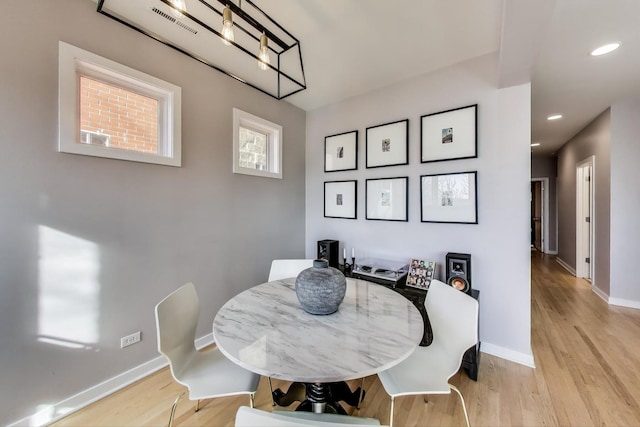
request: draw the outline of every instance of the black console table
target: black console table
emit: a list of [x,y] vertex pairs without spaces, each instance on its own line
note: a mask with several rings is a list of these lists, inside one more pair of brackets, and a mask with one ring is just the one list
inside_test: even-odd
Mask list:
[[[348,270],[345,275],[348,277],[354,277],[363,280],[367,280],[390,288],[402,295],[414,304],[422,316],[424,321],[424,333],[421,341],[420,346],[429,346],[433,340],[433,334],[430,322],[424,304],[426,296],[428,291],[416,288],[405,286],[406,276],[397,282],[395,286],[384,280],[369,276],[356,273],[351,274]],[[476,345],[468,349],[464,354],[461,365],[471,379],[477,382],[480,359],[480,341]],[[479,301],[480,290],[472,289],[472,297]]]

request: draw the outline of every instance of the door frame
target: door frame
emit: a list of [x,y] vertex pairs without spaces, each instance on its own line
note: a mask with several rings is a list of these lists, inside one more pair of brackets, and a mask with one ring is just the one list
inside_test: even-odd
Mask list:
[[531,182],[541,182],[541,202],[542,200],[541,216],[542,232],[541,230],[542,240],[541,245],[542,253],[549,253],[549,247],[548,243],[549,239],[549,229],[548,225],[549,215],[549,190],[548,192],[549,184],[549,177],[544,177],[542,178],[531,178]]
[[[594,196],[595,190],[595,157],[593,155],[576,164],[576,277],[583,278],[589,278],[593,287],[595,285],[595,262],[594,258],[595,248],[595,221]],[[591,169],[589,197],[590,201],[588,208],[589,212],[585,212],[583,208],[584,176],[584,168],[588,166]],[[584,236],[587,230],[589,231],[590,241],[590,254],[585,254],[583,248]],[[584,216],[589,216],[590,220],[586,230],[583,220]],[[586,257],[590,259],[589,263],[584,262]]]

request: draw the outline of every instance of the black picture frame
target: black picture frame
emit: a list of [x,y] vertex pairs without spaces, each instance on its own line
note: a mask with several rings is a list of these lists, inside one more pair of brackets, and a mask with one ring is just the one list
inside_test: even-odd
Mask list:
[[358,131],[355,130],[327,136],[325,137],[324,152],[324,172],[331,172],[357,170],[358,136]]
[[408,176],[402,177],[366,179],[365,183],[365,202],[366,212],[365,216],[367,220],[395,221],[402,222],[408,222],[409,191],[408,189],[409,183]]
[[478,129],[477,125],[478,104],[466,106],[421,116],[420,129],[421,136],[420,153],[421,163],[477,158],[478,154]]
[[344,180],[340,181],[324,181],[324,218],[357,219],[357,180]]
[[366,128],[366,168],[372,168],[403,165],[409,164],[409,146],[408,125],[409,119],[405,119],[397,121],[369,127]]
[[477,170],[467,172],[445,173],[440,174],[424,175],[420,176],[420,196],[421,222],[440,223],[473,224],[478,224]]

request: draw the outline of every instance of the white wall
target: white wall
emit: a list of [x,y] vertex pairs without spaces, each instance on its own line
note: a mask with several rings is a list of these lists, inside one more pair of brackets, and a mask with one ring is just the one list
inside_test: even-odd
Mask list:
[[637,246],[640,239],[640,227],[638,223],[638,214],[640,210],[640,192],[637,187],[640,182],[640,168],[638,164],[640,157],[640,99],[632,99],[612,105],[611,110],[611,216],[610,247],[611,252],[610,285],[610,303],[640,308],[640,284],[637,274],[632,267],[637,264]]
[[[96,4],[88,0],[3,0],[4,23],[0,28],[0,150],[0,390],[0,425],[7,425],[158,356],[155,336],[154,305],[176,287],[193,280],[203,303],[197,337],[211,333],[213,315],[232,296],[266,279],[272,258],[296,258],[304,255],[304,164],[305,112],[285,102],[277,101],[137,32],[96,12]],[[182,87],[182,139],[183,167],[179,168],[60,153],[56,151],[57,119],[58,45],[59,39]],[[232,174],[232,111],[235,106],[283,126],[284,180],[279,180]],[[142,343],[120,350],[120,337],[142,330]],[[75,341],[81,348],[52,344],[43,334],[60,341]]]
[[[450,251],[472,254],[473,286],[481,291],[480,306],[480,337],[485,351],[527,364],[532,364],[530,332],[530,84],[497,90],[497,58],[491,54],[469,62],[430,74],[314,111],[307,113],[306,166],[306,257],[316,257],[316,241],[323,239],[341,240],[341,247],[355,247],[357,257],[374,256],[408,261],[412,257],[440,262],[439,276],[443,280],[445,254]],[[419,176],[424,174],[478,170],[479,225],[420,223]],[[422,164],[419,160],[420,115],[478,103],[478,158],[463,160]],[[371,169],[365,169],[365,127],[408,118],[410,146],[409,165]],[[364,194],[366,178],[409,176],[409,223],[400,223],[365,220]],[[325,173],[323,161],[324,136],[352,130],[359,130],[358,153],[358,171]],[[358,179],[358,220],[323,218],[323,181]]]

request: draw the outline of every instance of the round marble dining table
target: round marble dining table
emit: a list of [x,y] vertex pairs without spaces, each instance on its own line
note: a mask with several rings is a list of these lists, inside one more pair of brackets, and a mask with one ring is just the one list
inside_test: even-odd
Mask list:
[[348,278],[345,297],[337,312],[329,315],[312,315],[302,309],[295,292],[295,277],[261,284],[240,293],[227,302],[218,312],[213,323],[213,337],[220,351],[233,362],[253,372],[273,378],[304,383],[329,383],[365,377],[387,369],[399,363],[410,355],[418,345],[422,337],[424,324],[421,315],[411,302],[389,288],[362,280]]

